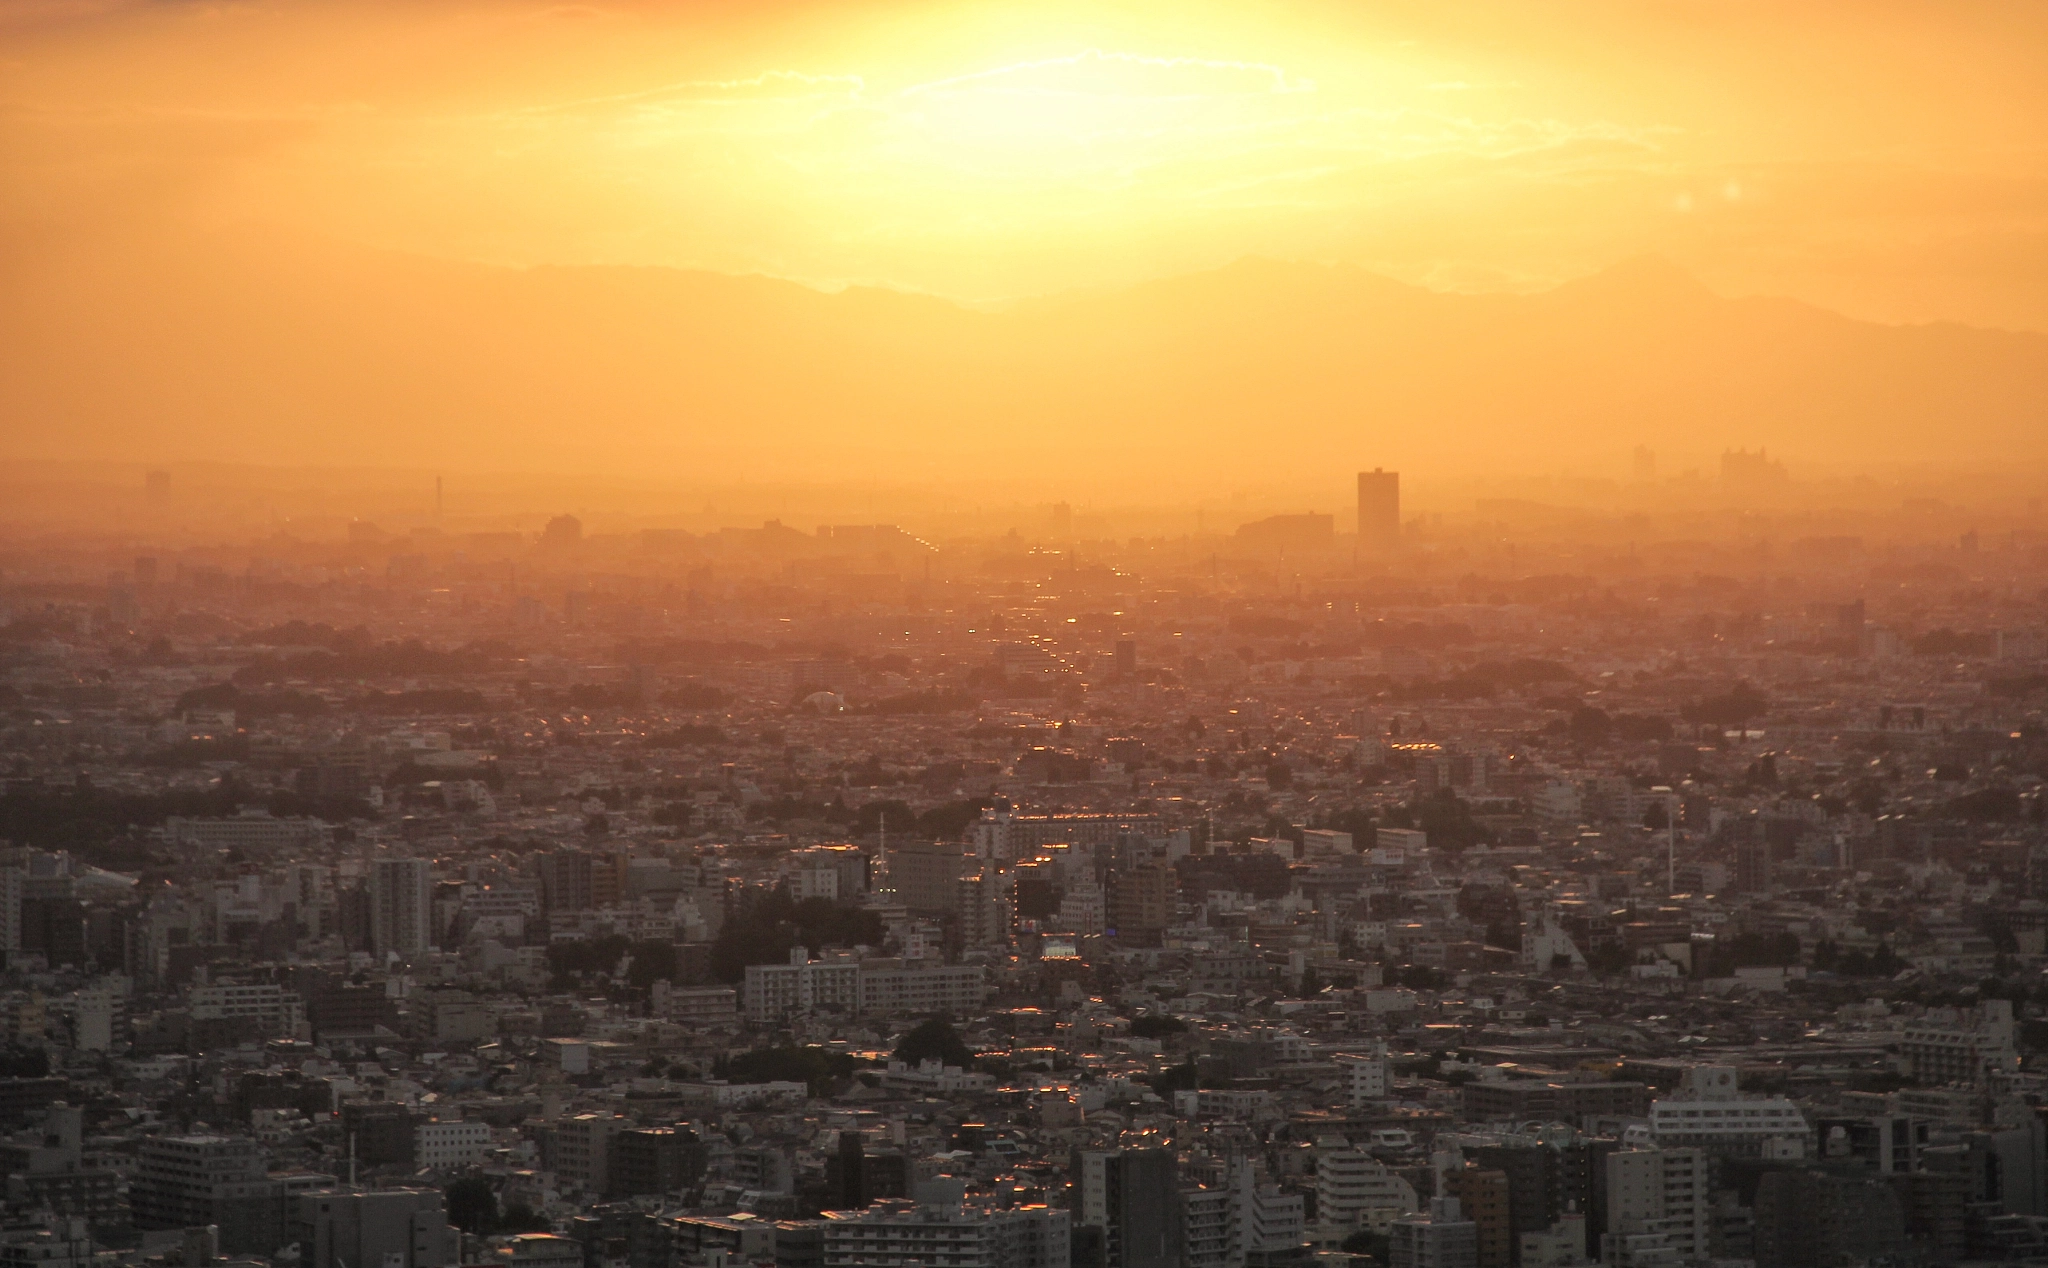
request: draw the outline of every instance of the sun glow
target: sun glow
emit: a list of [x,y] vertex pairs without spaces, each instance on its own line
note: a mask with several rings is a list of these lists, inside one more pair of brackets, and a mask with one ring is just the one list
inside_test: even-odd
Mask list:
[[[818,284],[868,282],[970,298],[1011,297],[1212,267],[1246,255],[1341,261],[1448,289],[1538,289],[1637,253],[1663,253],[1737,291],[1790,272],[1838,290],[1892,246],[1965,281],[1986,275],[1968,256],[2033,228],[2038,146],[2013,126],[2044,108],[2023,32],[1999,40],[1944,23],[1954,73],[1913,66],[1910,100],[1895,92],[1913,24],[1847,23],[1824,12],[1733,11],[1704,26],[1671,8],[1600,0],[1432,8],[1281,0],[1267,4],[958,0],[676,5],[465,0],[432,6],[350,0],[186,6],[51,0],[13,43],[6,198],[16,218],[71,224],[117,218],[238,230],[252,220],[441,257],[512,263],[654,264],[772,274]],[[2033,313],[2040,291],[2013,274],[2010,303]],[[1819,64],[1839,68],[1827,93],[1811,90]]]

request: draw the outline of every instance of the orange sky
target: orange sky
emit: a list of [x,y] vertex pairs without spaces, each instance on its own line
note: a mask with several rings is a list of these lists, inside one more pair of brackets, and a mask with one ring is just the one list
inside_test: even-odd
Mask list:
[[615,3],[13,1],[0,10],[0,228],[10,253],[170,226],[239,227],[255,222],[446,257],[512,263],[651,263],[773,274],[821,285],[861,280],[985,300],[1184,273],[1248,255],[1344,262],[1447,290],[1537,289],[1649,250],[1666,254],[1724,293],[1789,294],[1880,321],[1947,319],[2048,331],[2048,5],[1727,0],[1349,3]]

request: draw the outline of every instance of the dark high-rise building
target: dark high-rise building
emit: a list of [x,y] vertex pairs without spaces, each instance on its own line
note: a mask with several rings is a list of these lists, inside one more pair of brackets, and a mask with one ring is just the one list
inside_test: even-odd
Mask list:
[[1836,1262],[1867,1262],[1900,1254],[1906,1248],[1906,1219],[1900,1193],[1883,1180],[1826,1175],[1816,1171],[1788,1169],[1764,1173],[1759,1179],[1754,1208],[1756,1224],[1755,1261],[1759,1268],[1802,1268],[1806,1265]]
[[909,1170],[906,1158],[899,1154],[870,1155],[864,1152],[864,1136],[855,1130],[840,1133],[838,1150],[826,1160],[827,1205],[831,1209],[848,1210],[865,1208],[880,1199],[909,1197]]
[[1752,894],[1763,893],[1771,888],[1772,845],[1758,833],[1752,836],[1747,835],[1737,840],[1734,852],[1735,861],[1733,883],[1736,892]]
[[1385,551],[1398,547],[1401,539],[1401,523],[1399,473],[1376,470],[1358,473],[1358,537],[1360,548]]
[[344,1137],[356,1160],[364,1166],[413,1166],[416,1159],[416,1132],[412,1113],[404,1104],[392,1102],[352,1102],[342,1105],[342,1122]]
[[1110,929],[1119,939],[1138,945],[1157,945],[1160,936],[1176,919],[1178,875],[1171,866],[1161,861],[1117,870],[1111,875],[1108,899]]
[[1114,660],[1116,673],[1121,678],[1134,678],[1137,672],[1137,649],[1135,640],[1121,639],[1116,641],[1114,649]]
[[1966,1215],[1971,1199],[1968,1177],[1956,1172],[1921,1171],[1892,1175],[1889,1179],[1900,1200],[1908,1247],[1929,1262],[1946,1262],[1963,1259],[1967,1251]]
[[614,1133],[606,1143],[610,1153],[606,1171],[611,1196],[671,1195],[694,1186],[705,1171],[706,1153],[704,1146],[694,1131],[660,1127],[631,1129]]
[[1177,1268],[1182,1261],[1176,1162],[1170,1150],[1123,1150],[1080,1153],[1078,1169],[1080,1193],[1076,1224],[1102,1229],[1102,1268]]
[[1501,1171],[1472,1166],[1443,1173],[1442,1195],[1458,1198],[1464,1218],[1474,1223],[1478,1230],[1476,1268],[1508,1268],[1516,1240],[1511,1231],[1509,1177]]
[[597,906],[596,858],[581,850],[559,849],[538,857],[537,868],[543,905],[548,912],[589,910]]
[[388,1029],[397,1025],[395,1005],[380,985],[355,985],[340,981],[322,980],[310,983],[305,993],[308,1019],[317,1040],[325,1041],[327,1037],[339,1034],[371,1034],[381,1027]]
[[1571,1209],[1588,1216],[1595,1204],[1588,1177],[1596,1171],[1604,1177],[1604,1162],[1596,1158],[1589,1163],[1589,1151],[1583,1146],[1561,1148],[1543,1144],[1515,1145],[1482,1145],[1467,1150],[1468,1157],[1482,1168],[1502,1174],[1507,1182],[1510,1243],[1517,1246],[1522,1234],[1549,1230]]

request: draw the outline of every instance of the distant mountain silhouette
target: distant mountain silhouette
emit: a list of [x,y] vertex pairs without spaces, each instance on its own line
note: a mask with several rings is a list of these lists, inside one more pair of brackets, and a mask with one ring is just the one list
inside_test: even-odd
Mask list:
[[1942,325],[1895,327],[1859,322],[1788,300],[1719,298],[1667,260],[1639,258],[1535,296],[1434,293],[1352,268],[1248,259],[1208,272],[1023,302],[994,313],[870,287],[829,294],[784,281],[649,267],[497,267],[442,261],[281,235],[134,243],[119,250],[14,252],[0,338],[0,405],[10,420],[0,452],[14,457],[213,458],[280,463],[423,463],[664,473],[706,479],[1066,479],[1128,485],[1140,497],[1167,482],[1290,477],[1369,465],[1493,473],[1646,443],[1698,452],[1763,443],[1792,455],[1941,460],[2037,460],[2048,455],[2048,336]]

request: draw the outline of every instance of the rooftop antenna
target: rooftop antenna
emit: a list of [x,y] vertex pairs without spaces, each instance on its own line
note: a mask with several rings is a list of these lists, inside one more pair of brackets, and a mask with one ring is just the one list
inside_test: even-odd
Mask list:
[[435,517],[438,522],[441,518],[443,513],[443,477],[437,474],[435,492]]
[[349,1134],[349,1186],[352,1191],[357,1190],[357,1133],[352,1130]]

